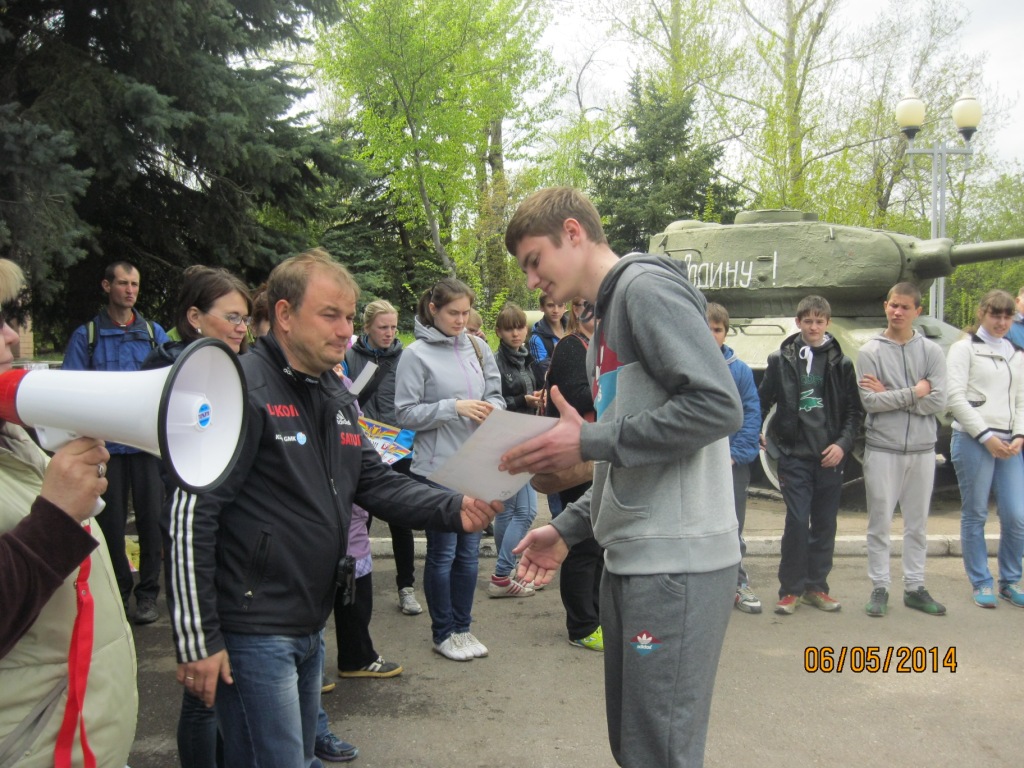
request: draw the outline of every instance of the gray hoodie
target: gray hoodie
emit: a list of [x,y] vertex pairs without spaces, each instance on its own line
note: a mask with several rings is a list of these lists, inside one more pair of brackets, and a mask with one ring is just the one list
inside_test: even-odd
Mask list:
[[603,279],[596,304],[598,322],[588,352],[588,372],[597,379],[595,402],[598,422],[581,426],[582,457],[596,461],[592,489],[552,522],[570,546],[592,534],[605,550],[606,567],[618,576],[709,572],[736,565],[740,560],[728,438],[742,426],[743,413],[737,389],[706,323],[704,298],[686,278],[686,266],[668,258],[637,254],[625,257]]
[[470,338],[465,332],[453,337],[447,336],[435,328],[422,325],[417,318],[415,325],[415,340],[401,355],[397,369],[395,399],[396,426],[416,431],[411,470],[421,476],[429,475],[442,465],[447,458],[454,454],[476,429],[477,425],[469,419],[458,415],[455,406],[456,400],[485,400],[500,409],[504,408],[500,374],[492,352],[483,340]]
[[[859,395],[867,415],[865,422],[866,443],[870,448],[891,453],[921,453],[934,451],[937,426],[936,415],[945,408],[947,395],[946,361],[941,348],[915,330],[912,338],[902,345],[881,334],[874,336],[861,348],[856,365],[858,380],[866,374],[874,375],[886,386],[886,392],[876,393],[859,387]],[[922,379],[928,379],[932,391],[922,399],[915,395],[913,388]]]

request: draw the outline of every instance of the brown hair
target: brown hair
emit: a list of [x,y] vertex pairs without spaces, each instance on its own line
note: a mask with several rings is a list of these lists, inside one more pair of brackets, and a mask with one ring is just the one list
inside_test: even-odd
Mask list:
[[505,304],[499,312],[495,321],[495,329],[498,331],[505,331],[523,328],[527,325],[527,318],[525,312],[517,305],[511,302]]
[[922,295],[920,290],[915,284],[908,282],[902,282],[893,286],[887,294],[887,301],[891,299],[894,295],[906,296],[912,298],[915,308],[920,307],[922,303]]
[[831,320],[831,308],[829,302],[823,297],[816,295],[809,295],[800,301],[797,307],[796,314],[798,321],[808,315],[815,314]]
[[[187,319],[188,311],[193,306],[203,313],[207,313],[218,299],[233,292],[238,292],[245,300],[248,313],[252,313],[252,300],[247,286],[237,277],[223,268],[212,268],[201,265],[188,266],[184,271],[175,309],[175,326],[182,341],[191,343],[202,337]],[[246,341],[243,340],[242,352],[246,347]]]
[[571,218],[577,220],[590,240],[597,245],[607,243],[598,211],[587,197],[577,190],[569,187],[554,187],[534,192],[519,205],[506,230],[505,245],[508,252],[514,256],[521,241],[530,236],[547,236],[555,246],[561,245],[561,235],[565,220]]
[[299,311],[304,298],[310,277],[314,271],[322,271],[335,280],[341,286],[353,292],[355,300],[359,298],[359,287],[354,278],[346,267],[338,262],[324,249],[318,247],[289,258],[277,265],[270,274],[267,284],[267,295],[268,313],[272,328],[276,324],[276,307],[279,301],[286,300],[294,311]]
[[119,268],[128,273],[139,271],[135,265],[125,260],[120,260],[108,264],[104,272],[104,280],[108,282],[113,282],[116,276],[116,269]]
[[1002,289],[994,289],[986,293],[980,302],[976,311],[976,323],[966,329],[969,333],[976,333],[984,317],[989,313],[997,314],[1012,315],[1016,312],[1014,296]]
[[421,296],[417,305],[416,316],[422,325],[429,327],[434,327],[433,317],[428,306],[432,303],[438,310],[455,300],[464,297],[468,297],[471,305],[475,302],[475,294],[469,286],[456,278],[449,277],[440,279],[432,288],[427,289]]
[[708,302],[706,310],[706,317],[709,324],[715,323],[722,324],[727,333],[730,326],[730,316],[727,309],[721,304],[713,302]]

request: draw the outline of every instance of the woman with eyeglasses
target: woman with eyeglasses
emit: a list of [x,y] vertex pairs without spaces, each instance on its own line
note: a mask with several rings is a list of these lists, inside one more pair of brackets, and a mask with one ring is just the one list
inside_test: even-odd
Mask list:
[[[418,303],[415,324],[415,342],[405,349],[398,363],[395,396],[396,426],[416,431],[411,476],[422,482],[456,452],[493,410],[504,408],[499,371],[492,352],[484,342],[468,334],[465,329],[475,295],[467,285],[453,278],[445,278],[423,293]],[[423,574],[423,589],[430,617],[434,651],[452,661],[467,661],[488,655],[488,650],[471,632],[471,614],[478,572],[480,533],[455,533],[426,530],[427,551]]]
[[[566,614],[566,625],[569,643],[588,650],[604,652],[603,634],[599,618],[599,589],[603,567],[603,550],[594,538],[588,538],[572,546],[560,570],[560,595]],[[594,419],[595,413],[591,387],[588,378],[586,361],[590,340],[594,331],[594,307],[578,296],[573,301],[566,335],[555,347],[547,377],[546,415],[556,417],[560,414],[550,399],[550,388],[555,385],[571,406],[590,422]],[[588,481],[577,486],[563,490],[558,494],[563,508],[580,498],[592,484]]]
[[[1005,338],[1014,319],[1014,298],[1003,290],[994,290],[985,295],[977,310],[977,324],[968,330],[968,336],[951,345],[947,358],[949,391],[948,404],[954,418],[951,454],[962,498],[961,539],[965,569],[972,585],[974,604],[984,608],[996,608],[996,595],[1014,606],[1024,607],[1024,592],[1021,588],[1022,560],[1024,553],[1024,460],[1021,453],[1024,442],[1024,351]],[[1000,539],[998,552],[999,586],[996,593],[988,565],[985,532],[989,495],[995,492],[1000,525]]]
[[[143,363],[142,370],[165,367],[174,363],[188,345],[202,338],[213,338],[225,342],[237,355],[248,348],[248,328],[252,320],[252,302],[247,285],[225,269],[194,265],[184,271],[175,310],[174,327],[168,334],[171,340],[155,348]],[[211,768],[222,765],[221,750],[214,711],[186,689],[183,694],[177,733],[179,759],[183,768]],[[171,514],[169,508],[175,497],[168,488],[161,524],[164,529],[165,552],[172,546],[166,527]],[[165,571],[165,581],[169,586],[174,575]],[[169,565],[169,558],[165,558],[165,565]]]

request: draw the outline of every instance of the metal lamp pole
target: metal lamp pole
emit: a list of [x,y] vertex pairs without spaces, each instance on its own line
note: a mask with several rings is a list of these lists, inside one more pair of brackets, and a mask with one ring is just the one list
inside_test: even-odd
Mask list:
[[[947,156],[952,155],[974,155],[970,140],[981,120],[981,108],[976,99],[968,94],[961,96],[953,106],[953,120],[965,143],[962,147],[947,144],[943,139],[938,140],[929,147],[915,147],[914,139],[924,121],[925,108],[923,103],[912,92],[896,106],[896,119],[902,133],[906,136],[908,143],[906,155],[930,155],[932,173],[931,194],[930,239],[946,238],[947,182]],[[939,277],[933,282],[929,296],[929,314],[940,320],[944,320],[945,286],[945,277]]]

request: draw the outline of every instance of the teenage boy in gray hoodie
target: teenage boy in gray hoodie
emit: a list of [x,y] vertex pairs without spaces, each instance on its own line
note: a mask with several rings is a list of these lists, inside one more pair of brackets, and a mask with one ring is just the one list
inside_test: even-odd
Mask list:
[[527,284],[562,302],[578,295],[595,304],[597,324],[588,352],[597,422],[585,423],[553,386],[550,398],[562,414],[558,424],[543,435],[511,449],[502,458],[501,468],[513,472],[550,472],[590,458],[595,461],[593,487],[549,525],[532,530],[517,548],[520,578],[548,584],[570,547],[592,535],[605,550],[605,568],[600,591],[600,613],[605,642],[606,708],[611,749],[617,764],[631,768],[702,766],[716,668],[735,592],[739,552],[728,439],[743,423],[739,395],[705,320],[705,300],[686,278],[686,266],[669,258],[635,254],[621,259],[608,247],[595,206],[574,188],[552,188],[534,193],[519,206],[506,231],[506,246],[527,276]]
[[933,615],[945,615],[946,607],[935,601],[924,587],[927,521],[935,474],[936,414],[946,406],[946,361],[941,348],[914,329],[913,322],[922,312],[920,290],[912,283],[899,283],[890,290],[884,305],[888,328],[862,346],[857,364],[861,401],[867,414],[865,424],[866,444],[863,468],[869,520],[867,532],[868,574],[874,588],[865,609],[869,616],[880,617],[887,614],[890,578],[890,532],[894,507],[899,503],[904,525],[902,559],[905,606]]

